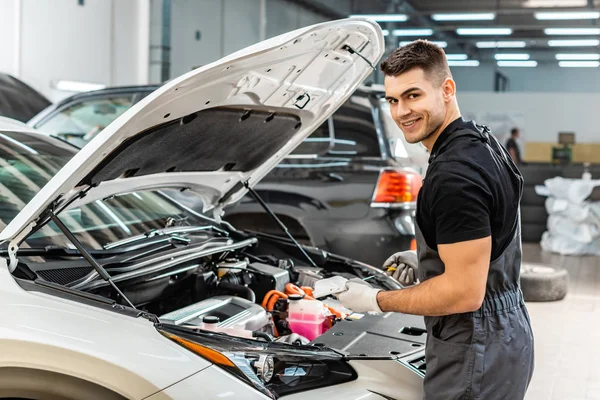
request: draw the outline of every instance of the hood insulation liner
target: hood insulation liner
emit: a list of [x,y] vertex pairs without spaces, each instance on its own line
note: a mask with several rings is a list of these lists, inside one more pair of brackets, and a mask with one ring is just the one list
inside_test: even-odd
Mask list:
[[245,172],[255,169],[271,157],[289,141],[301,126],[300,117],[291,114],[223,107],[216,107],[188,115],[179,119],[156,126],[125,141],[118,147],[100,164],[83,179],[80,184],[96,185],[102,182],[118,178],[138,176],[167,172],[221,171],[238,171]]

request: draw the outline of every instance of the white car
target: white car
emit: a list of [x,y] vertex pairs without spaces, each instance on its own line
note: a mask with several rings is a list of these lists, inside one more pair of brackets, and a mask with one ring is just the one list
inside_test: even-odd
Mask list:
[[[0,296],[0,396],[42,399],[373,399],[421,399],[424,372],[424,327],[421,318],[399,314],[357,315],[345,310],[333,297],[315,292],[324,277],[359,277],[386,289],[400,288],[400,284],[376,268],[277,237],[241,232],[220,220],[224,207],[241,199],[263,177],[339,107],[370,72],[385,50],[380,26],[358,18],[318,24],[267,40],[167,83],[120,116],[79,152],[68,144],[10,120],[0,120]],[[189,194],[203,199],[204,215],[186,208],[179,200]]]

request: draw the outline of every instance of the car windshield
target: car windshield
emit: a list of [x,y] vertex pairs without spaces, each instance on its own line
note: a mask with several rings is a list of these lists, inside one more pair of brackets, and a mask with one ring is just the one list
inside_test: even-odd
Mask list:
[[99,98],[94,98],[72,104],[66,107],[46,118],[36,125],[36,128],[66,140],[80,147],[82,147],[93,138],[102,130],[133,105],[133,96],[130,94],[123,95],[116,95]]
[[[100,249],[106,244],[151,230],[165,227],[167,219],[171,218],[189,221],[195,217],[156,192],[145,192],[141,191],[127,194],[95,202],[61,213],[60,218],[75,235],[87,248]],[[0,132],[0,232],[76,152],[75,148],[56,139],[35,133]],[[38,247],[51,245],[73,247],[53,223],[49,223],[29,237],[23,247]]]

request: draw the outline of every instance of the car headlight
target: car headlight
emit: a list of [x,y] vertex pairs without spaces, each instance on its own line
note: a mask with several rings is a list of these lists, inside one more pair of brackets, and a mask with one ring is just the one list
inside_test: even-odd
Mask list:
[[261,342],[253,340],[238,338],[217,333],[196,333],[179,327],[162,325],[158,331],[166,337],[227,371],[271,398],[343,383],[357,379],[357,374],[341,355],[331,350],[310,346],[293,346],[288,344],[273,342]]

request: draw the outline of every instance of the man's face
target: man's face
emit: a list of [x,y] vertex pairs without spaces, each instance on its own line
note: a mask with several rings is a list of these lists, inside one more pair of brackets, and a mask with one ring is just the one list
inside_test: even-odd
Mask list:
[[404,134],[408,143],[415,143],[420,142],[435,133],[441,126],[445,119],[447,103],[444,99],[443,85],[439,85],[426,75],[422,68],[414,68],[398,76],[386,76],[384,81],[386,97],[390,105],[391,116]]

